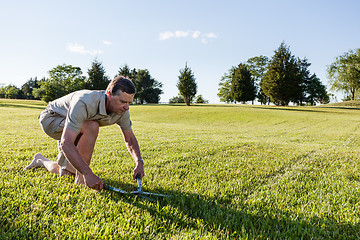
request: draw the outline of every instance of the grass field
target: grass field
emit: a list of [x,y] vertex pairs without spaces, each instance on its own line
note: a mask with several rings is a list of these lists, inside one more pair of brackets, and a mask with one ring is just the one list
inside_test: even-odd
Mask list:
[[[40,152],[50,159],[56,159],[57,153],[56,142],[47,137],[40,129],[37,117],[45,106],[42,102],[30,101],[0,100],[0,239],[254,239],[360,239],[360,165],[359,156],[360,112],[357,104],[316,107],[287,107],[240,105],[154,106],[130,106],[133,128],[138,139],[146,165],[146,176],[143,180],[144,190],[171,195],[170,198],[152,202],[107,191],[99,192],[74,184],[72,178],[62,178],[48,173],[43,169],[23,172],[23,168],[31,161],[34,154]],[[115,126],[101,128],[92,163],[93,171],[106,183],[125,190],[137,190],[131,175],[134,164],[124,145],[119,129]]]

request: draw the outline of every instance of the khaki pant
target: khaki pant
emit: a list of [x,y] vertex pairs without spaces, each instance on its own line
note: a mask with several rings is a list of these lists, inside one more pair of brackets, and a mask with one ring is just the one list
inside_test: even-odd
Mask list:
[[53,138],[58,141],[57,142],[59,152],[57,160],[58,165],[62,168],[60,169],[65,169],[75,174],[76,170],[66,158],[63,152],[60,147],[60,141],[61,137],[64,127],[65,121],[65,117],[61,116],[53,111],[48,109],[45,109],[39,116],[39,121],[42,129],[46,134],[52,138]]

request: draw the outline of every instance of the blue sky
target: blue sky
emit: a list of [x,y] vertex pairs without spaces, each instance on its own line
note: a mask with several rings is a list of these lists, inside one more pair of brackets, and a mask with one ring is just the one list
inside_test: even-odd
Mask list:
[[112,79],[120,67],[126,64],[131,68],[148,69],[152,77],[163,84],[164,93],[161,97],[161,101],[165,102],[179,93],[176,87],[180,69],[184,67],[186,62],[193,71],[198,85],[198,94],[202,94],[211,103],[218,103],[218,84],[222,76],[232,67],[252,57],[262,55],[271,57],[283,41],[289,46],[293,55],[302,58],[306,57],[311,64],[310,70],[318,76],[325,85],[327,84],[326,66],[332,63],[336,57],[352,49],[360,48],[360,1],[308,0],[299,1],[285,0],[224,1],[186,0],[181,1],[149,0],[126,1],[122,0],[108,0],[100,1],[88,0],[38,1],[0,0],[0,84],[13,84],[19,87],[32,77],[48,77],[48,71],[60,64],[67,64],[80,67],[85,75],[96,57],[102,63],[107,73]]

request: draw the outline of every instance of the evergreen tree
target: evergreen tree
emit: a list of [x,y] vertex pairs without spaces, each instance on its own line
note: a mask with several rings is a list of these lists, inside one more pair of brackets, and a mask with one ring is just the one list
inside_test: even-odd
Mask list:
[[130,78],[131,80],[134,79],[136,74],[133,73],[137,73],[136,72],[135,68],[132,72],[130,69],[128,65],[126,64],[125,63],[124,67],[120,67],[118,71],[118,75],[124,76]]
[[180,76],[178,76],[178,81],[177,86],[180,93],[182,95],[187,106],[190,106],[190,104],[195,96],[197,92],[197,85],[196,80],[192,71],[187,65],[187,63],[186,62],[185,68],[180,70]]
[[91,90],[105,90],[110,82],[108,75],[107,77],[106,75],[104,67],[103,68],[102,63],[95,59],[92,63],[92,65],[90,69],[88,69],[88,78],[87,82],[86,87]]
[[[159,103],[160,97],[160,96],[163,92],[161,88],[162,88],[162,83],[159,82],[152,78],[148,70],[146,69],[144,70],[137,70],[136,72],[136,76],[134,80],[134,82],[136,89],[136,93],[134,98],[136,102],[143,104],[144,102],[149,103]],[[132,74],[133,76],[135,71],[134,70]]]
[[316,75],[315,73],[308,78],[305,91],[306,95],[306,102],[308,102],[311,106],[316,105],[316,101],[322,104],[326,104],[330,102],[330,99],[325,87],[321,82],[320,80]]
[[323,103],[329,103],[329,97],[327,93],[326,88],[321,82],[319,78],[314,74],[311,75],[309,69],[310,64],[306,58],[302,59],[304,60],[299,59],[297,60],[298,70],[298,76],[300,84],[301,93],[294,97],[290,100],[302,106],[305,101],[311,105],[316,105],[316,102]]
[[136,90],[136,95],[135,93],[134,99],[135,103],[141,104],[148,103],[159,103],[160,99],[160,95],[163,93],[162,88],[162,83],[157,81],[152,77],[151,77],[150,73],[147,69],[143,70],[139,69],[132,69],[131,71],[129,65],[125,65],[119,68],[118,75],[121,75],[130,78],[133,82],[135,86]]
[[232,98],[236,101],[245,103],[247,101],[251,101],[255,100],[256,94],[256,90],[255,83],[250,71],[247,66],[246,64],[239,64],[237,68],[235,69],[232,77],[231,86],[231,94]]
[[271,101],[275,104],[284,106],[290,104],[288,103],[292,100],[300,99],[302,94],[301,80],[301,76],[299,73],[299,69],[296,58],[290,53],[289,47],[287,47],[284,42],[283,42],[275,53],[270,62],[267,68],[267,70],[261,83],[261,87],[265,95],[269,96]]

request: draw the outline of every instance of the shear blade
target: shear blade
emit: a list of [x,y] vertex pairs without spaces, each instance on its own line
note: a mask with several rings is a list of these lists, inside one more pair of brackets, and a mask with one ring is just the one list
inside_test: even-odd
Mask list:
[[135,195],[137,196],[145,199],[149,201],[154,202],[154,200],[153,199],[148,197],[141,194],[137,194],[139,195]]
[[141,194],[148,195],[156,196],[163,197],[169,197],[169,196],[162,194],[155,193],[145,192],[141,192]]

